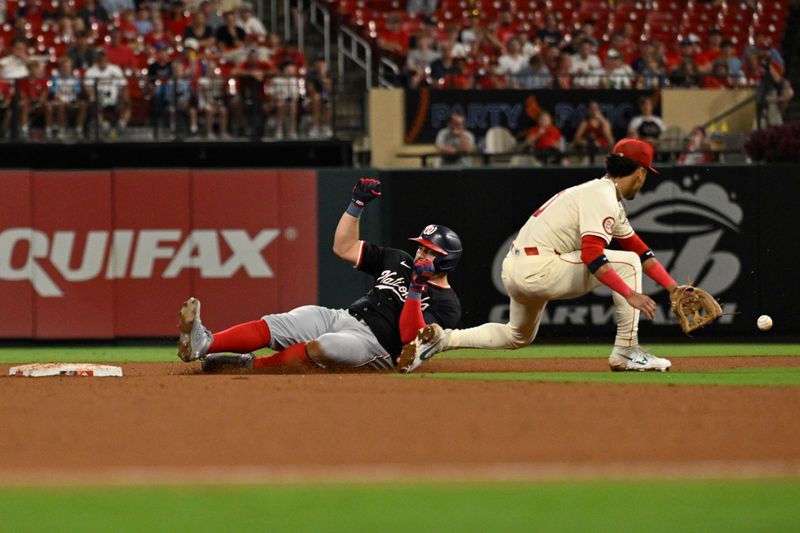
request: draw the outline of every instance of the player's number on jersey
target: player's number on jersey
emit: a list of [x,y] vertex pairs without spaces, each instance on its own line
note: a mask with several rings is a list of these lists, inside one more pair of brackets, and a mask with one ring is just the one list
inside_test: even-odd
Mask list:
[[548,200],[538,209],[533,213],[533,217],[537,217],[547,208],[559,197],[566,191],[564,189],[553,196]]

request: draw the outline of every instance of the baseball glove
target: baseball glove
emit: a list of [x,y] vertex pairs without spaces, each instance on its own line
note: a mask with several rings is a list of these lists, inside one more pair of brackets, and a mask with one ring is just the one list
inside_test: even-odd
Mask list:
[[679,285],[670,295],[671,307],[679,322],[681,328],[687,335],[696,330],[709,324],[723,315],[722,308],[715,298],[703,289],[689,285]]

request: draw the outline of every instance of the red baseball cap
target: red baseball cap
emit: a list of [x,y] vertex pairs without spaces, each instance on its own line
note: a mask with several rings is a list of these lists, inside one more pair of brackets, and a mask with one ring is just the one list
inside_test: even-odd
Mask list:
[[626,138],[621,140],[615,145],[612,153],[615,155],[620,155],[635,162],[653,172],[658,173],[652,166],[653,156],[653,146],[642,140]]

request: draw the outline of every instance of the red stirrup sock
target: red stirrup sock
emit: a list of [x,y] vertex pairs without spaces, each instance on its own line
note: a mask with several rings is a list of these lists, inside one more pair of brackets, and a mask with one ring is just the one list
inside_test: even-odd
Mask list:
[[213,340],[208,353],[220,353],[224,352],[247,353],[269,346],[271,335],[269,328],[264,320],[258,320],[244,323],[243,323],[213,334]]
[[272,355],[257,357],[253,359],[253,369],[264,368],[290,368],[295,369],[308,368],[316,366],[308,356],[305,343],[298,343]]

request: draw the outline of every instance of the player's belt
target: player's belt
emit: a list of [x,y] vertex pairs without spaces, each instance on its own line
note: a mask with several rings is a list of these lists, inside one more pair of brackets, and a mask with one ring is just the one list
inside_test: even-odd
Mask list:
[[538,246],[533,246],[525,247],[521,249],[516,249],[512,242],[511,249],[516,255],[520,255],[522,253],[529,256],[550,255],[560,255],[556,252],[550,248]]

